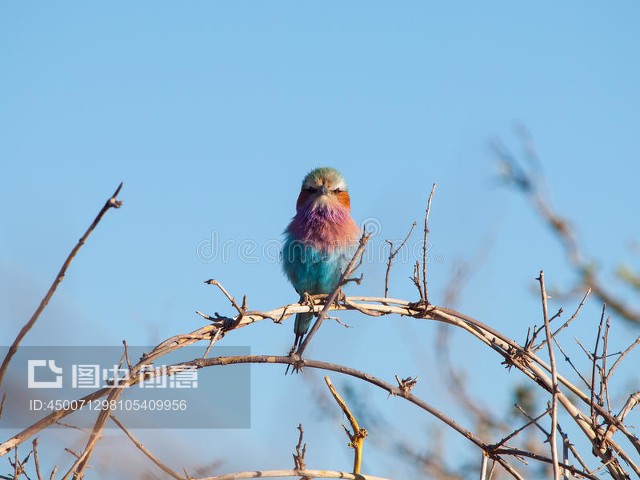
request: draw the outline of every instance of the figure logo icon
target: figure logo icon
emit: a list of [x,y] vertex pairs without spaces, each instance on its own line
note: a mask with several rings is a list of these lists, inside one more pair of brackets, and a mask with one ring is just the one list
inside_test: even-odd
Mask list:
[[[28,360],[28,388],[62,388],[63,384],[62,377],[62,367],[57,367],[55,361],[56,360]],[[39,367],[48,367],[48,372],[55,374],[55,380],[51,381],[37,381],[35,378],[35,370]]]

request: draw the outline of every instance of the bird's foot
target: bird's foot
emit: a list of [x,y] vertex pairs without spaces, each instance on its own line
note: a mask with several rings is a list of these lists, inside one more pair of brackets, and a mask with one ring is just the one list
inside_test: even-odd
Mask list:
[[310,294],[306,292],[305,292],[303,296],[304,297],[302,301],[303,303],[307,303],[312,306],[317,304],[327,299],[328,295],[323,293],[319,294]]
[[300,303],[309,305],[313,305],[313,296],[310,294],[306,292],[303,292],[302,297]]
[[298,373],[302,371],[304,365],[304,361],[303,361],[301,356],[295,353],[295,345],[290,352],[289,355],[292,361],[286,368],[285,375],[289,374],[288,373],[290,368],[292,368],[292,373]]

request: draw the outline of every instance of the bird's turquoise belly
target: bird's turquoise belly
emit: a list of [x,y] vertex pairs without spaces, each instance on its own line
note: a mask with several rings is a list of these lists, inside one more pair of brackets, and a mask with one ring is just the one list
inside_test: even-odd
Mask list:
[[288,242],[283,249],[283,267],[295,289],[301,294],[305,292],[311,294],[330,293],[336,288],[341,274],[347,263],[344,250],[338,248],[330,252],[325,252],[294,242]]

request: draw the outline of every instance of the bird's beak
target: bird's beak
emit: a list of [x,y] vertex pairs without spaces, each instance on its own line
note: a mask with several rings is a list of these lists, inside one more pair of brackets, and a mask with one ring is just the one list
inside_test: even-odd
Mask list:
[[322,195],[326,195],[331,191],[324,185],[323,184],[320,190],[320,194]]

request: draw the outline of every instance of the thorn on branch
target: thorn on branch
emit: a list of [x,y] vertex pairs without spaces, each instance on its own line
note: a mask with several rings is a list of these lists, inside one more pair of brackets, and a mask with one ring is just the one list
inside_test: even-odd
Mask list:
[[304,361],[300,355],[296,351],[295,344],[291,349],[289,353],[289,357],[291,358],[292,362],[287,367],[285,371],[285,375],[289,374],[288,373],[290,368],[292,368],[292,373],[298,373],[302,371],[304,365]]
[[418,376],[414,377],[409,377],[402,379],[399,378],[398,375],[395,375],[395,378],[398,384],[398,388],[406,395],[411,391],[416,384],[418,380]]

